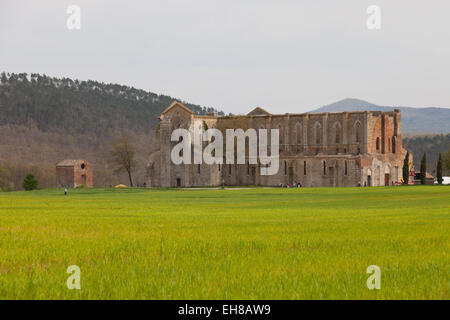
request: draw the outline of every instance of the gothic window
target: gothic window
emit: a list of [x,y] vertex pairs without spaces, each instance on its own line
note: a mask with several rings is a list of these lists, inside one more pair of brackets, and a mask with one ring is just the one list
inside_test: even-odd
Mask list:
[[392,137],[392,153],[396,153],[396,142],[395,137]]
[[201,168],[200,164],[198,164],[197,169],[198,174],[200,174],[201,170],[200,172]]
[[203,135],[202,126],[200,123],[198,126],[198,139],[200,140],[198,140],[201,144],[203,147]]
[[288,162],[284,161],[284,174],[287,175],[287,163]]
[[344,175],[347,175],[348,173],[348,161],[346,160],[344,160]]
[[338,121],[335,125],[335,142],[336,144],[340,144],[341,142],[341,126],[339,122]]
[[303,144],[302,143],[302,128],[300,123],[297,123],[295,127],[296,140],[296,144],[299,145]]
[[304,175],[306,176],[307,174],[307,165],[306,161],[304,161],[303,166]]
[[356,143],[361,143],[361,124],[358,120],[355,125],[355,131]]
[[381,138],[377,137],[376,142],[376,150],[379,151],[380,149],[380,139]]
[[279,125],[278,128],[279,132],[279,136],[280,146],[282,145],[284,140],[283,139],[283,131],[281,125]]
[[316,121],[315,128],[315,142],[317,145],[321,144],[322,132],[321,125],[317,122]]
[[326,161],[323,161],[323,175],[326,175],[327,173],[326,165]]
[[[179,156],[182,157],[183,157],[183,151],[185,150],[181,149],[179,153]],[[183,141],[183,137],[181,136],[180,135],[178,142],[179,143]]]

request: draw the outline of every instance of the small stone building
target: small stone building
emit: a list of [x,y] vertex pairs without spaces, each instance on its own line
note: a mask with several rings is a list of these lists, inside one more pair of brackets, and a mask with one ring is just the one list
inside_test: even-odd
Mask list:
[[90,163],[85,160],[75,160],[67,159],[59,162],[56,166],[56,183],[57,187],[66,188],[75,188],[84,185],[88,187],[93,187],[93,167]]

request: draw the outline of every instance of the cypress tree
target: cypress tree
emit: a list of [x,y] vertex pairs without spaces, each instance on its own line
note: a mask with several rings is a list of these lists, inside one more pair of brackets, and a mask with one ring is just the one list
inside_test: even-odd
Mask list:
[[421,161],[420,174],[420,178],[421,184],[425,184],[426,182],[426,153],[424,153],[424,154]]
[[403,183],[407,185],[409,181],[409,152],[407,152],[407,153],[404,160],[403,169]]
[[442,178],[442,172],[443,162],[441,153],[439,153],[439,158],[437,164],[437,180],[438,184],[442,184],[443,179]]

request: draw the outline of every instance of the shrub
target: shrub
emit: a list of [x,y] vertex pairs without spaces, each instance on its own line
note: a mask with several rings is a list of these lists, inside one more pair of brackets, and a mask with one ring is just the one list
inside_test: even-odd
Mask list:
[[35,178],[33,174],[28,174],[25,178],[23,184],[24,189],[28,191],[32,190],[37,189],[38,185],[38,181]]

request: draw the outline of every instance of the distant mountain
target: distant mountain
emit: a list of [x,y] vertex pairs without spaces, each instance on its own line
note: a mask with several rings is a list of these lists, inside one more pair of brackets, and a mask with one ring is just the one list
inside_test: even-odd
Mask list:
[[396,107],[380,106],[363,100],[355,99],[345,99],[340,101],[324,106],[312,111],[313,112],[332,112],[355,111],[371,110],[376,111],[390,111],[396,109],[400,109],[402,113],[402,129],[403,133],[450,133],[450,108],[438,108],[434,107],[420,108],[405,107],[395,106]]

